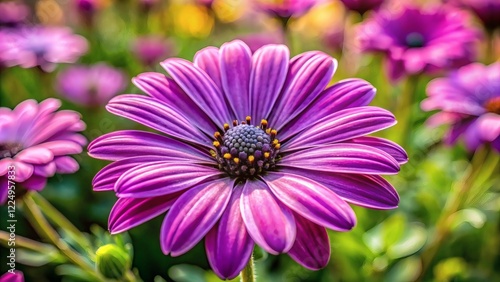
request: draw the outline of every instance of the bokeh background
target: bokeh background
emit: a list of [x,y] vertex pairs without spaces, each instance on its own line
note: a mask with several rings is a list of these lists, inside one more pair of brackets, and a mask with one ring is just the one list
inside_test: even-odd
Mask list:
[[[387,177],[401,195],[400,207],[394,210],[382,211],[354,207],[359,223],[348,233],[329,232],[333,255],[327,268],[315,272],[305,269],[286,256],[267,256],[257,261],[258,281],[413,281],[419,278],[423,281],[500,281],[500,224],[499,169],[495,171],[464,203],[448,223],[450,230],[439,243],[429,267],[422,268],[421,261],[435,245],[440,219],[447,201],[456,195],[456,187],[470,168],[471,153],[460,142],[455,146],[445,146],[442,141],[445,127],[429,128],[425,122],[431,113],[420,110],[420,103],[426,96],[426,86],[431,79],[445,75],[445,72],[419,75],[417,83],[410,86],[406,79],[396,82],[390,81],[385,72],[382,55],[360,52],[357,40],[357,26],[371,16],[371,10],[363,15],[346,9],[339,0],[321,1],[305,14],[290,19],[283,30],[284,21],[257,9],[252,0],[224,0],[206,1],[184,0],[40,0],[19,2],[28,8],[21,25],[32,26],[67,26],[87,40],[89,49],[73,64],[59,64],[49,71],[35,67],[29,68],[0,66],[0,106],[12,108],[25,99],[62,98],[64,108],[79,111],[87,125],[84,135],[90,140],[111,131],[141,128],[137,124],[105,112],[105,101],[82,101],[71,96],[71,88],[96,78],[84,77],[83,72],[74,74],[85,81],[69,81],[63,77],[74,65],[91,66],[98,64],[112,69],[113,74],[96,74],[108,88],[109,96],[124,93],[142,93],[130,81],[134,76],[147,71],[164,72],[158,63],[169,57],[192,59],[197,50],[207,46],[218,46],[229,40],[242,39],[254,50],[264,44],[273,43],[287,44],[293,55],[309,50],[323,50],[340,62],[332,83],[350,77],[364,78],[377,88],[377,96],[372,104],[399,114],[410,113],[410,130],[404,133],[400,125],[375,134],[401,143],[411,158],[398,175]],[[76,157],[81,167],[76,174],[53,177],[41,194],[83,231],[95,237],[105,237],[109,212],[116,198],[112,193],[97,193],[92,191],[91,179],[107,163],[91,158],[84,152]],[[184,255],[176,258],[163,256],[158,239],[162,216],[128,231],[121,239],[133,242],[133,264],[144,281],[219,281],[208,266],[203,243]],[[74,271],[51,253],[39,254],[25,250],[16,267],[24,272],[26,281],[80,281]],[[489,64],[498,59],[498,34],[487,32],[471,12],[470,24],[483,34],[476,44],[477,61]],[[408,2],[425,7],[444,4],[440,1],[396,1],[385,1],[383,9],[394,10]],[[22,216],[18,216],[17,235],[40,240]],[[0,273],[6,272],[6,249],[1,246]],[[401,101],[410,90],[415,94],[413,101],[401,109]],[[2,222],[7,209],[1,207]],[[0,10],[0,20],[7,15]]]

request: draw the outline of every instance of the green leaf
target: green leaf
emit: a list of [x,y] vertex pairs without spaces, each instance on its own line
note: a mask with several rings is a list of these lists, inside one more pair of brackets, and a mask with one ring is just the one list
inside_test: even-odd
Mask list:
[[19,248],[16,250],[17,254],[17,262],[26,265],[37,267],[50,263],[61,263],[65,261],[64,257],[60,255],[59,251],[55,248],[51,249],[44,249],[43,252],[37,252],[29,250]]

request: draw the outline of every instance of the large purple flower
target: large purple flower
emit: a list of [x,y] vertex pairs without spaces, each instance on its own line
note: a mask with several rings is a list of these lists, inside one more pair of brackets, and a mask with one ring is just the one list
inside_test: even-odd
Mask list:
[[474,56],[474,44],[479,35],[477,31],[466,25],[466,14],[461,11],[447,8],[443,6],[432,9],[426,10],[406,5],[401,11],[386,10],[377,12],[371,18],[361,25],[359,32],[360,47],[365,51],[379,51],[385,54],[389,76],[394,82],[405,75],[413,75],[423,73],[434,72],[459,67],[471,62]]
[[6,41],[0,41],[0,60],[4,62],[7,66],[13,66],[18,65],[24,68],[29,68],[37,66],[41,67],[44,71],[52,71],[55,67],[55,63],[73,63],[87,51],[87,41],[81,36],[73,34],[68,28],[62,27],[50,27],[36,26],[38,27],[23,28],[9,33]]
[[18,187],[26,189],[39,190],[43,189],[48,178],[57,173],[73,173],[79,169],[78,163],[68,155],[80,153],[87,140],[77,132],[83,130],[85,126],[78,113],[73,111],[57,111],[61,104],[59,100],[51,98],[38,103],[34,100],[27,100],[21,103],[13,110],[4,107],[0,108],[0,184],[0,203],[5,202],[7,195],[7,177],[14,175],[14,181],[18,183]]
[[292,16],[299,16],[307,12],[315,5],[324,0],[257,0],[253,3],[258,9],[264,12],[273,16],[277,16],[283,18],[288,18]]
[[100,63],[92,66],[72,66],[60,73],[57,80],[57,87],[59,92],[67,99],[75,103],[88,107],[92,107],[104,105],[114,96],[125,89],[126,83],[126,79],[123,72],[104,63]]
[[468,149],[472,151],[476,150],[481,144],[487,143],[491,143],[492,147],[500,152],[500,63],[497,62],[488,66],[476,63],[463,67],[451,74],[446,78],[439,78],[430,82],[427,88],[428,98],[421,103],[424,110],[438,110],[442,111],[429,118],[430,125],[451,124],[451,128],[444,141],[450,144],[454,144],[460,136],[464,137],[465,143]]
[[310,269],[319,269],[327,264],[331,254],[326,228],[341,231],[350,230],[356,224],[355,214],[347,202],[375,209],[389,209],[398,206],[398,194],[390,184],[379,175],[397,173],[407,157],[403,149],[390,141],[365,135],[394,125],[396,121],[391,113],[380,108],[367,106],[376,93],[372,85],[360,79],[347,79],[327,88],[337,66],[336,60],[321,52],[306,52],[289,60],[289,49],[283,45],[266,45],[252,54],[248,46],[240,41],[233,41],[218,48],[208,47],[196,53],[194,63],[178,58],[167,59],[162,64],[171,77],[158,73],[144,73],[133,79],[134,84],[149,95],[125,95],[114,97],[106,107],[111,113],[134,120],[160,133],[129,130],[115,132],[99,137],[89,145],[89,154],[96,158],[114,161],[95,176],[93,183],[95,191],[113,190],[119,198],[109,216],[109,228],[112,233],[122,232],[167,212],[160,234],[162,251],[167,255],[178,256],[188,251],[204,237],[209,263],[220,278],[234,278],[248,262],[255,243],[271,254],[287,253],[297,262]]
[[345,6],[346,8],[350,10],[355,11],[362,15],[367,12],[373,10],[377,9],[386,1],[384,0],[340,0]]
[[500,1],[496,0],[448,0],[447,2],[463,7],[467,8],[474,12],[488,30],[493,30],[500,27]]

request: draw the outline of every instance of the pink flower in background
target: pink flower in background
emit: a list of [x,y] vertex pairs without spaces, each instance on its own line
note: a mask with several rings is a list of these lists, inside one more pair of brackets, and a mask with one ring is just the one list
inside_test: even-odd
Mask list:
[[24,282],[24,277],[22,272],[18,271],[13,271],[15,272],[8,272],[1,276],[0,278],[0,282]]
[[136,38],[132,44],[132,50],[134,54],[144,66],[153,66],[163,60],[172,55],[174,47],[173,43],[166,39],[159,36],[145,36]]
[[[77,112],[66,110],[57,111],[61,104],[59,100],[50,98],[38,103],[34,100],[27,100],[21,103],[13,110],[4,107],[0,108],[0,183],[7,183],[8,175],[15,175],[15,181],[19,187],[30,190],[40,190],[44,188],[48,178],[57,173],[67,174],[76,172],[79,168],[78,163],[68,155],[80,153],[87,139],[77,132],[85,130],[85,124]],[[0,190],[0,203],[5,202],[7,195],[7,185],[1,185]]]
[[427,111],[436,110],[441,110],[430,118],[428,123],[433,126],[444,124],[450,124],[451,128],[445,138],[445,142],[449,144],[454,144],[460,136],[463,136],[467,149],[474,152],[481,144],[488,143],[500,153],[500,61],[488,66],[478,63],[471,64],[463,67],[452,73],[448,77],[436,79],[430,82],[427,88],[428,98],[422,102],[422,108]]
[[57,82],[57,88],[63,97],[74,103],[88,107],[95,107],[104,105],[114,96],[125,89],[126,85],[126,78],[123,72],[104,63],[100,63],[90,66],[72,66],[67,68],[58,75]]
[[346,8],[350,10],[355,11],[362,15],[371,10],[374,10],[379,8],[385,1],[386,0],[340,0],[344,5]]
[[35,26],[37,27],[24,28],[4,34],[7,39],[0,41],[0,61],[2,61],[8,66],[14,66],[18,65],[24,68],[29,68],[38,66],[45,71],[52,71],[57,63],[72,63],[78,60],[87,50],[87,40],[83,37],[72,33],[70,29],[63,27],[53,27]]
[[359,40],[363,51],[376,51],[384,53],[387,66],[387,71],[391,80],[396,81],[406,75],[415,75],[423,73],[429,73],[456,68],[472,62],[475,56],[474,45],[480,36],[479,32],[467,25],[467,16],[464,12],[442,6],[427,10],[410,6],[404,6],[401,11],[384,10],[376,13],[359,27]]
[[29,8],[25,5],[21,3],[13,1],[7,2],[0,2],[0,27],[17,27],[25,22],[29,14]]
[[284,44],[285,40],[284,36],[282,32],[261,32],[263,33],[258,33],[239,36],[241,37],[237,38],[241,40],[246,44],[247,44],[251,51],[254,52],[265,45],[272,44]]
[[273,16],[277,16],[283,18],[288,18],[292,16],[299,16],[307,12],[315,5],[324,1],[322,0],[254,0],[253,3],[257,9],[266,13]]
[[462,7],[470,9],[482,22],[486,29],[493,30],[500,27],[500,0],[449,0],[446,2]]

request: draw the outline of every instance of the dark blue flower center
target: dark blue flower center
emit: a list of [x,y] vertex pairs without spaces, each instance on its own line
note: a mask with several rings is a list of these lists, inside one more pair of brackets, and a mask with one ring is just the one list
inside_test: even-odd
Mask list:
[[488,100],[485,104],[485,108],[487,112],[495,113],[500,115],[500,95],[499,97],[495,97]]
[[411,48],[416,48],[423,47],[425,44],[425,40],[422,34],[417,32],[412,32],[408,34],[405,39],[407,46]]
[[8,158],[12,158],[13,157],[19,152],[22,150],[22,145],[17,143],[7,143],[3,144],[0,144],[0,159]]
[[214,136],[216,140],[213,143],[216,150],[212,151],[212,156],[217,160],[220,170],[224,171],[233,177],[251,177],[261,173],[275,166],[277,155],[279,153],[280,145],[279,141],[276,137],[277,131],[267,127],[267,120],[262,120],[260,126],[255,126],[250,124],[251,118],[247,116],[246,120],[238,124],[238,121],[233,121],[233,128],[226,124],[224,126],[224,133],[216,132]]

